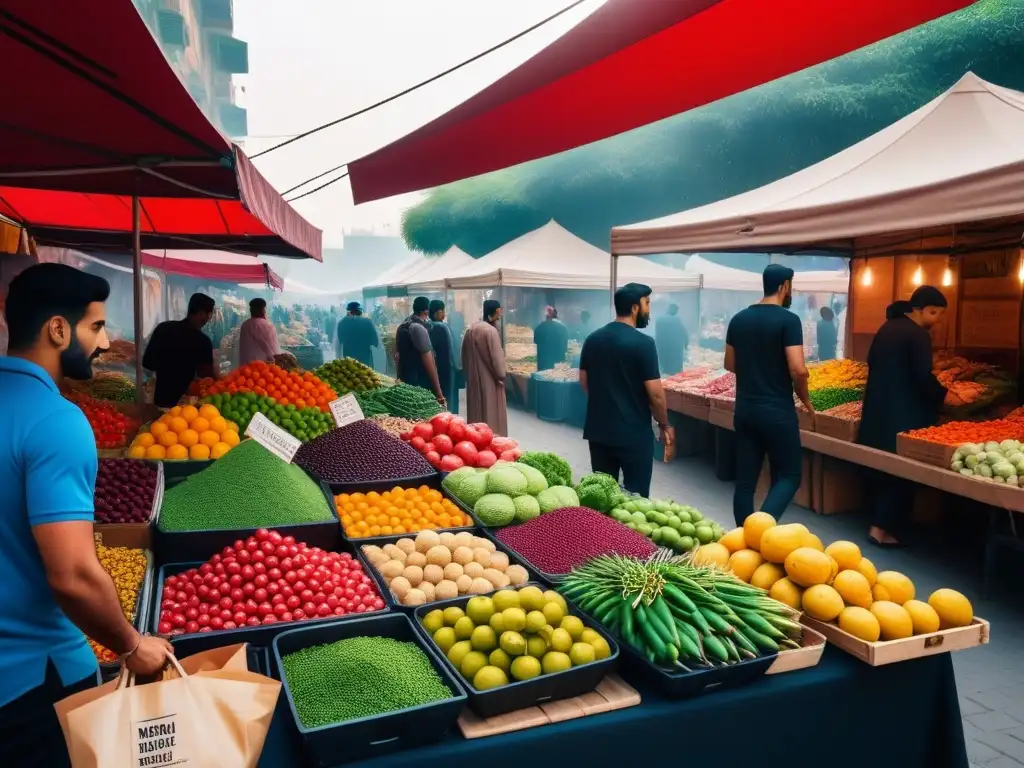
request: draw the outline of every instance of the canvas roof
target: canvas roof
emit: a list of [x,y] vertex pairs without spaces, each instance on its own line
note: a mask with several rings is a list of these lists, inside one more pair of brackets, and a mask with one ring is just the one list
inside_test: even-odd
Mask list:
[[421,292],[442,292],[445,288],[445,280],[452,275],[473,265],[474,259],[456,246],[453,246],[439,258],[432,260],[427,267],[409,278],[391,285],[394,287],[403,287],[408,293]]

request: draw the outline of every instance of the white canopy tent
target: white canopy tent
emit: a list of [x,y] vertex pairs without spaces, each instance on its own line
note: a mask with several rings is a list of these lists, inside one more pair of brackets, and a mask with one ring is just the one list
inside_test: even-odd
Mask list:
[[434,261],[422,255],[416,255],[384,271],[370,284],[363,288],[364,297],[371,297],[385,295],[388,286],[394,283],[411,279],[428,267]]
[[[690,257],[684,269],[685,272],[702,276],[702,287],[707,290],[720,290],[762,292],[762,275],[758,272],[754,272],[718,264],[698,255]],[[804,293],[847,293],[849,288],[849,273],[845,270],[814,270],[795,272],[794,290]]]
[[[502,287],[608,290],[610,286],[608,275],[611,259],[609,254],[572,234],[554,220],[500,247],[449,277],[447,283],[451,290]],[[666,292],[699,288],[700,277],[645,260],[636,259],[622,266],[621,282],[640,282],[657,287],[659,291]]]
[[442,293],[445,289],[445,279],[474,264],[474,259],[455,245],[440,257],[430,261],[425,269],[420,270],[411,277],[391,284],[390,288],[404,288],[409,294],[416,293]]
[[947,92],[892,125],[828,159],[765,186],[711,204],[650,221],[611,229],[612,252],[618,256],[671,252],[724,251],[751,252],[833,250],[852,252],[855,238],[1024,215],[1024,94],[988,83],[969,72]]

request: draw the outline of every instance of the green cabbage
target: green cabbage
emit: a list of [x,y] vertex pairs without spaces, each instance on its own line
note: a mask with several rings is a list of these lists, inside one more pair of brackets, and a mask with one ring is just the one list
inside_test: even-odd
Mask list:
[[516,507],[511,497],[503,494],[491,493],[481,497],[474,506],[474,513],[485,527],[497,527],[507,525],[513,521],[516,511]]
[[567,461],[554,453],[546,452],[527,451],[520,457],[519,462],[535,468],[543,473],[550,486],[561,485],[572,485],[572,471]]
[[539,516],[541,513],[540,505],[535,497],[528,495],[521,495],[513,498],[515,509],[513,522],[518,523],[522,523]]
[[562,508],[579,506],[580,502],[578,497],[573,489],[567,486],[553,486],[538,494],[537,499],[540,506],[541,513],[545,513]]
[[526,477],[518,470],[510,466],[499,466],[491,469],[486,476],[486,488],[488,493],[495,494],[503,494],[512,497],[526,493],[528,485]]

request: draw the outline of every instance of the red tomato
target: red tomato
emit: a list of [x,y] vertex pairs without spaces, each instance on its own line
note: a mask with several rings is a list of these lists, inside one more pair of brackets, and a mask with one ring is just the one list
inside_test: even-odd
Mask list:
[[430,420],[434,435],[445,435],[452,419],[452,414],[448,413],[443,413],[437,415]]
[[467,466],[476,466],[478,451],[475,445],[467,439],[456,443],[453,450],[454,455],[460,458]]
[[417,423],[413,428],[413,434],[424,439],[424,441],[430,441],[434,436],[434,430],[432,425],[427,422]]
[[452,472],[464,466],[465,462],[457,455],[452,454],[443,456],[440,462],[440,470],[444,472]]
[[476,445],[478,449],[483,450],[487,448],[492,442],[494,438],[493,430],[485,423],[476,423],[469,426],[475,434],[468,438]]
[[430,464],[436,469],[439,469],[440,465],[441,458],[437,451],[431,450],[425,454],[425,457]]
[[476,466],[480,468],[489,468],[498,460],[494,453],[488,450],[483,450],[478,453],[477,457]]
[[443,457],[453,452],[453,443],[450,437],[444,434],[435,436],[433,442],[436,451]]

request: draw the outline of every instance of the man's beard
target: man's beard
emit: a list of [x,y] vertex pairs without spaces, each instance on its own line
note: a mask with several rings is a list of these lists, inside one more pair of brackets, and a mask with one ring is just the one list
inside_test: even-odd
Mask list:
[[60,357],[61,372],[64,377],[74,380],[90,380],[93,376],[92,361],[98,357],[104,350],[97,348],[91,356],[87,355],[74,333],[72,332],[69,348],[61,352]]
[[646,313],[638,313],[636,320],[636,327],[639,329],[645,328],[649,325],[650,317],[650,313],[648,312]]
[[792,295],[790,292],[785,298],[782,303],[782,307],[786,309],[790,309],[792,304]]

